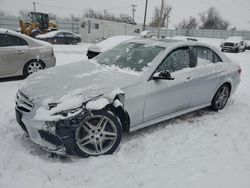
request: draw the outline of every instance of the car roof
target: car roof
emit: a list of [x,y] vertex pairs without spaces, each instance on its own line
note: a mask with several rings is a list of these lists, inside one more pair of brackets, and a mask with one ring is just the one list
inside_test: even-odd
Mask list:
[[175,39],[162,38],[158,39],[157,38],[155,39],[150,38],[150,39],[141,38],[137,38],[135,39],[130,40],[127,42],[136,42],[140,43],[147,44],[155,46],[158,46],[166,48],[171,48],[175,46],[190,46],[199,45],[208,47],[212,47],[211,46],[206,44],[195,41],[186,41]]

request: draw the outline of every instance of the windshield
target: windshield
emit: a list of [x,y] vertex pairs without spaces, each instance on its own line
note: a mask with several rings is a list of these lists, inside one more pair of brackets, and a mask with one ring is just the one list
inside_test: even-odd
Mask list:
[[132,71],[141,72],[145,70],[146,68],[150,66],[150,64],[153,60],[159,53],[165,49],[166,48],[162,47],[132,42],[128,42],[130,43],[122,43],[108,51],[104,52],[96,57],[95,59],[98,63],[110,66],[115,66],[122,69],[127,69]]

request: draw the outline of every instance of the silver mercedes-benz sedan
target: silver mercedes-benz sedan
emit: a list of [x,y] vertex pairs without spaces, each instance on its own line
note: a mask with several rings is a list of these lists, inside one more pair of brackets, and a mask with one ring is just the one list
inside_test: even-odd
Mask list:
[[52,45],[48,43],[36,40],[32,38],[16,32],[9,30],[0,28],[0,78],[7,77],[18,76],[22,76],[22,75],[26,77],[31,74],[39,70],[46,68],[54,67],[56,63],[56,58],[55,58]]
[[238,64],[233,62],[214,47],[196,42],[185,42],[173,40],[134,39],[123,43],[99,55],[92,60],[58,67],[36,73],[25,80],[20,87],[16,99],[16,120],[29,136],[31,140],[48,151],[61,154],[85,156],[94,156],[113,153],[119,146],[123,132],[130,132],[196,110],[209,106],[216,111],[223,109],[229,98],[235,91],[240,81],[241,68]]

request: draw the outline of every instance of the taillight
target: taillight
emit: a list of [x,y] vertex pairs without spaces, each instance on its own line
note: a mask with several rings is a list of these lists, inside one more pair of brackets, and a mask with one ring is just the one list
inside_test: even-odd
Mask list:
[[52,46],[52,50],[51,55],[54,56],[54,51]]
[[240,73],[241,75],[242,70],[240,67],[238,70],[239,75]]

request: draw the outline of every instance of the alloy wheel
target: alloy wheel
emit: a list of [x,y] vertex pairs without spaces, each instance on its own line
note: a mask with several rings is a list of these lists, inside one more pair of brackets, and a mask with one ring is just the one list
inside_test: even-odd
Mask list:
[[38,71],[39,70],[43,70],[44,68],[41,63],[37,62],[33,62],[31,63],[30,63],[27,70],[28,70],[28,73],[29,75],[33,73]]
[[104,116],[98,115],[90,117],[86,121],[82,122],[81,127],[78,128],[76,132],[76,142],[79,148],[84,152],[89,155],[100,155],[104,154],[110,150],[115,143],[115,142],[117,138],[117,129],[114,123],[108,118]]
[[221,87],[218,91],[216,95],[215,102],[215,106],[216,104],[217,109],[222,109],[226,104],[229,97],[229,92],[230,94],[229,88],[225,85]]

